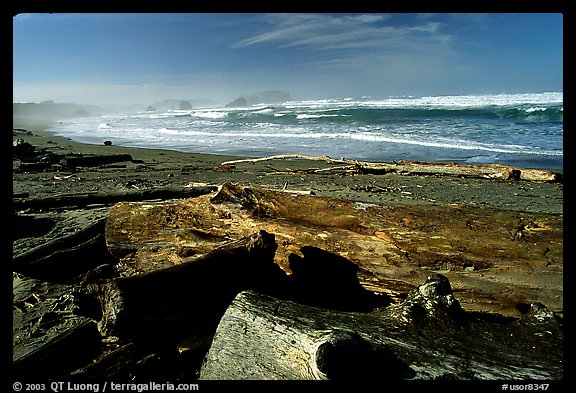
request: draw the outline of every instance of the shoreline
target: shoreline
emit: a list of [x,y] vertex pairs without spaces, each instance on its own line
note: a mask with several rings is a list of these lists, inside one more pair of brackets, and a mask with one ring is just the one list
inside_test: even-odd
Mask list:
[[[347,176],[335,173],[317,174],[297,173],[312,168],[329,168],[328,164],[303,160],[291,160],[267,161],[237,165],[233,168],[219,168],[220,164],[228,161],[248,158],[240,156],[184,152],[170,150],[120,146],[110,146],[79,143],[47,131],[50,121],[13,118],[13,128],[28,130],[30,135],[20,133],[13,136],[13,140],[20,138],[41,149],[60,154],[130,154],[135,161],[143,163],[142,165],[128,163],[125,168],[111,168],[97,171],[83,170],[77,174],[81,180],[66,187],[36,181],[43,177],[38,174],[13,175],[14,193],[28,192],[32,194],[45,195],[87,188],[93,191],[113,189],[117,186],[106,187],[106,182],[114,183],[114,179],[147,179],[150,186],[184,186],[191,183],[221,184],[229,180],[245,186],[260,186],[281,189],[285,188],[307,190],[322,196],[354,200],[365,203],[437,204],[470,203],[497,208],[532,212],[563,213],[563,185],[559,183],[535,182],[513,182],[459,177],[428,175],[407,176],[395,174]],[[35,187],[20,186],[22,180],[35,182]],[[401,192],[379,192],[377,191],[399,189]],[[96,181],[106,179],[104,183]],[[560,174],[564,171],[553,171]],[[294,172],[289,174],[286,169]]]

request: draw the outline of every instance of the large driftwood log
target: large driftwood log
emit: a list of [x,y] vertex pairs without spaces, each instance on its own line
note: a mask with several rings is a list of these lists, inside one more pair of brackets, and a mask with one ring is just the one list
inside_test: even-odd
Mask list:
[[285,275],[273,262],[276,246],[274,235],[261,231],[252,235],[216,248],[208,253],[182,264],[138,275],[88,283],[79,301],[85,305],[96,299],[101,308],[101,317],[97,327],[103,336],[151,338],[156,341],[177,340],[183,332],[189,334],[191,330],[200,333],[213,331],[225,309],[240,290],[252,288],[267,289],[273,291],[281,288]]
[[362,286],[367,290],[401,298],[433,272],[445,274],[451,281],[464,308],[471,311],[486,311],[515,316],[519,315],[517,305],[543,302],[553,311],[561,313],[563,308],[563,215],[520,212],[473,206],[372,205],[307,195],[295,195],[254,188],[244,188],[225,183],[219,192],[185,200],[157,203],[118,203],[110,209],[106,225],[106,240],[109,251],[138,272],[145,272],[180,264],[195,255],[200,255],[224,243],[247,236],[259,229],[275,234],[278,247],[275,257],[275,263],[290,274],[290,262],[294,255],[302,255],[302,247],[309,246],[343,257],[359,266],[356,274]]
[[561,321],[542,304],[534,304],[522,318],[514,320],[488,318],[472,313],[466,313],[454,297],[448,279],[441,275],[432,275],[424,284],[411,291],[403,302],[367,313],[341,312],[303,305],[250,291],[240,293],[226,311],[218,326],[210,349],[201,370],[201,379],[239,380],[244,379],[350,379],[359,383],[381,379],[384,374],[386,380],[476,379],[485,380],[555,380],[563,378],[563,330]]
[[375,163],[363,162],[358,164],[358,168],[361,172],[377,174],[396,173],[404,175],[439,175],[504,180],[548,181],[549,182],[563,182],[563,174],[550,171],[524,168],[517,168],[506,165],[498,164],[468,164],[444,163],[418,162],[402,160],[394,163]]

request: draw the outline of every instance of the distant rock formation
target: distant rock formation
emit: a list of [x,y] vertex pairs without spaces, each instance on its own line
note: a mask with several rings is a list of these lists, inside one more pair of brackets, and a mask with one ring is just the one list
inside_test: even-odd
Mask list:
[[245,107],[249,106],[247,99],[243,97],[240,97],[225,105],[225,107]]
[[289,91],[277,90],[271,90],[269,91],[264,91],[250,95],[244,95],[225,105],[225,107],[243,107],[260,104],[266,104],[281,103],[292,100]]
[[[184,110],[188,110],[201,107],[209,107],[218,105],[220,104],[210,99],[200,98],[196,98],[194,99],[168,99],[161,101],[152,103],[151,106],[153,106],[159,111],[166,111],[178,109]],[[181,105],[186,105],[186,107],[182,109]],[[188,104],[190,105],[188,108]]]
[[149,112],[156,111],[156,108],[154,106],[150,105],[149,105],[146,110],[147,111]]
[[193,108],[190,102],[188,101],[181,101],[179,105],[179,109],[182,110],[191,110]]

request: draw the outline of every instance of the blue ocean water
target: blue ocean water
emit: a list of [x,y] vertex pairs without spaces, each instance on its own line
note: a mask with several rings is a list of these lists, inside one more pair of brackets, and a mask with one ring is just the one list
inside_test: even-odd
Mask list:
[[563,92],[549,92],[532,94],[510,94],[462,96],[396,97],[377,99],[368,97],[321,100],[305,100],[237,108],[216,107],[160,112],[148,112],[67,120],[55,125],[50,131],[80,142],[100,144],[105,140],[112,140],[115,145],[169,149],[181,151],[259,157],[277,154],[327,155],[334,158],[342,157],[367,161],[384,162],[403,160],[469,163],[497,163],[529,168],[563,169]]

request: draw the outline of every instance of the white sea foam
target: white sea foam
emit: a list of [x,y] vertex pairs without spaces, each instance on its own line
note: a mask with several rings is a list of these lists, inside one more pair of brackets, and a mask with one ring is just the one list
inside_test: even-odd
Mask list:
[[340,107],[351,107],[355,106],[364,107],[387,108],[466,108],[494,106],[511,106],[523,104],[557,104],[561,105],[563,102],[563,93],[559,92],[551,92],[547,93],[507,94],[448,96],[399,97],[394,97],[383,99],[375,99],[367,98],[360,100],[309,100],[287,103],[286,108],[293,109],[307,107],[311,109],[319,109],[333,106]]
[[196,111],[191,113],[192,116],[202,118],[214,119],[218,119],[226,117],[229,113],[225,111]]

